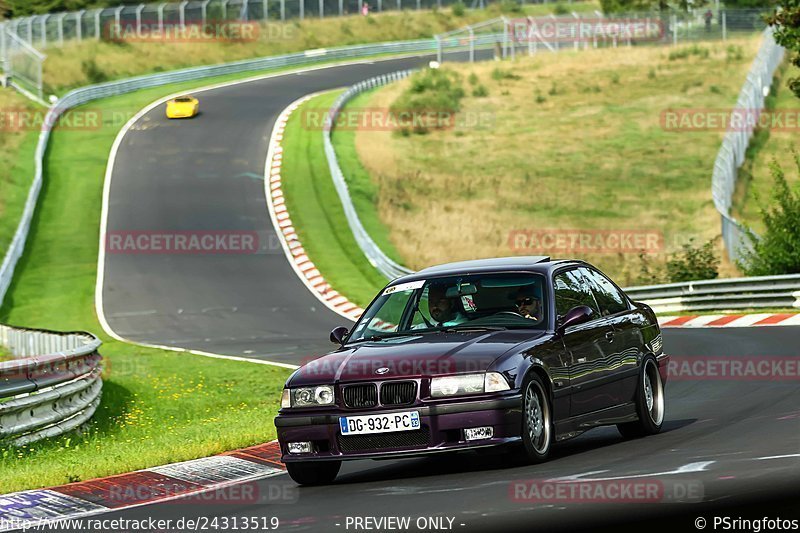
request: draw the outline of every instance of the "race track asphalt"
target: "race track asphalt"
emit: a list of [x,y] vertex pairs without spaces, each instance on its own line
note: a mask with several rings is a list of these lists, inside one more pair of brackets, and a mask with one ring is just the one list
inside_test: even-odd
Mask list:
[[[760,507],[762,500],[789,506],[779,512],[798,519],[796,499],[800,491],[800,389],[795,381],[739,380],[672,380],[667,386],[667,417],[661,435],[624,442],[614,428],[600,428],[558,445],[550,462],[538,466],[520,466],[507,451],[495,456],[464,455],[396,461],[346,463],[337,482],[326,487],[299,488],[285,475],[256,482],[261,502],[244,501],[231,505],[165,503],[112,513],[107,518],[279,517],[282,531],[349,531],[347,517],[374,516],[443,517],[452,517],[452,531],[510,531],[595,530],[630,522],[640,529],[669,525],[674,531],[696,531],[695,516],[713,519],[711,513],[773,512],[772,508]],[[350,84],[375,75],[418,65],[429,60],[417,58],[335,67],[299,74],[291,74],[202,93],[202,115],[193,121],[167,122],[160,107],[147,114],[124,136],[113,170],[107,231],[174,231],[229,230],[257,231],[265,249],[251,255],[163,255],[109,254],[105,266],[104,311],[109,324],[121,336],[138,341],[294,363],[330,348],[326,335],[332,327],[345,322],[315,299],[296,277],[278,246],[264,201],[263,172],[268,140],[276,116],[291,102],[308,93]],[[666,352],[686,358],[800,356],[800,329],[792,327],[761,328],[669,329],[664,332]],[[583,479],[656,479],[663,485],[659,503],[586,503],[562,500],[547,502],[514,499],[514,480],[544,480],[578,475]]]
[[277,116],[291,103],[306,94],[350,85],[371,77],[427,64],[433,57],[416,57],[326,68],[278,76],[200,93],[201,115],[191,120],[170,121],[164,117],[164,106],[158,106],[139,119],[121,139],[112,171],[108,205],[107,242],[115,236],[205,235],[213,231],[231,235],[257,235],[258,252],[194,254],[134,253],[117,247],[107,253],[104,266],[103,311],[109,325],[118,335],[133,341],[291,363],[330,351],[329,332],[336,326],[350,323],[327,308],[306,289],[286,260],[268,214],[263,179],[269,139]]
[[[134,519],[231,518],[278,517],[281,531],[366,531],[347,527],[347,517],[411,517],[412,522],[425,517],[452,517],[455,531],[553,531],[646,530],[659,523],[659,531],[696,531],[694,520],[702,515],[710,525],[714,516],[800,519],[797,501],[800,487],[800,391],[796,379],[785,381],[723,380],[675,380],[668,383],[666,416],[662,434],[625,442],[614,428],[598,428],[557,446],[549,463],[527,467],[516,462],[508,450],[492,457],[473,454],[395,461],[360,461],[345,463],[335,484],[321,487],[297,487],[286,475],[265,479],[233,492],[210,496],[205,505],[174,502],[113,513],[106,517]],[[672,355],[701,360],[712,356],[760,358],[797,355],[798,328],[778,327],[757,329],[665,330],[665,347]],[[517,481],[534,481],[544,494],[541,481],[571,476],[600,481],[591,487],[606,487],[612,482],[633,483],[628,487],[656,487],[654,502],[638,496],[628,500],[582,502],[559,498],[545,502],[530,499],[535,493],[528,489],[515,499]],[[236,500],[235,504],[219,505],[214,502]]]

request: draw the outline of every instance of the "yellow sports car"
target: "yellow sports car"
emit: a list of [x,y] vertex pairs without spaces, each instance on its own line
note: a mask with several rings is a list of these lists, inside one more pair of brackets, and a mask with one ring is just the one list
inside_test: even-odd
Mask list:
[[171,119],[180,118],[191,118],[198,114],[199,106],[199,101],[191,96],[187,95],[168,100],[166,108],[166,116]]

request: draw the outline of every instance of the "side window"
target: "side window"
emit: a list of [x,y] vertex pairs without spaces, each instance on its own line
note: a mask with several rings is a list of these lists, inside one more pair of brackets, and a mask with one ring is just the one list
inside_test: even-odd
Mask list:
[[628,305],[624,296],[613,284],[608,278],[596,271],[586,268],[580,268],[581,272],[590,282],[600,309],[602,316],[611,315],[628,310]]
[[563,316],[571,309],[576,306],[585,305],[593,309],[594,313],[600,313],[597,304],[591,290],[584,279],[577,270],[572,270],[560,273],[554,279],[556,311],[559,316]]

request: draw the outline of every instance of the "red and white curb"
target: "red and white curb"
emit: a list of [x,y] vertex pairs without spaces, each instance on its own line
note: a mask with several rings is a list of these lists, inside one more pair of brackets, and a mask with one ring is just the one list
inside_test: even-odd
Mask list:
[[762,313],[758,314],[727,314],[705,315],[667,316],[657,318],[661,327],[670,328],[676,327],[695,328],[740,327],[785,326],[800,326],[800,313],[787,313],[771,314]]
[[[272,442],[215,456],[47,489],[25,491],[0,495],[0,531],[31,528],[60,520],[74,519],[161,502],[173,501],[177,504],[247,505],[267,503],[274,496],[271,491],[259,491],[255,481],[285,473],[285,468],[280,461],[281,454],[277,440]],[[285,497],[289,490],[275,491]]]
[[291,114],[302,104],[319,94],[315,93],[306,96],[294,102],[283,111],[277,119],[270,139],[265,172],[265,190],[268,208],[274,226],[288,260],[298,276],[313,294],[329,309],[350,320],[357,320],[364,310],[333,289],[306,254],[293,225],[285,200],[282,188],[282,175],[281,171],[284,153],[282,143],[287,122]]

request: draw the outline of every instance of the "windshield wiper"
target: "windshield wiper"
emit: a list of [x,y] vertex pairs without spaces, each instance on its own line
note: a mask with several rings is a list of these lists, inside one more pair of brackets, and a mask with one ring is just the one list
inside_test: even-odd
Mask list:
[[416,333],[386,333],[388,334],[376,335],[372,335],[368,337],[359,338],[359,339],[348,342],[347,344],[351,344],[356,343],[370,341],[380,341],[392,338],[411,336]]
[[495,326],[473,325],[459,325],[455,326],[449,326],[439,330],[443,332],[468,331],[472,330],[475,331],[503,331],[509,329],[504,326]]

